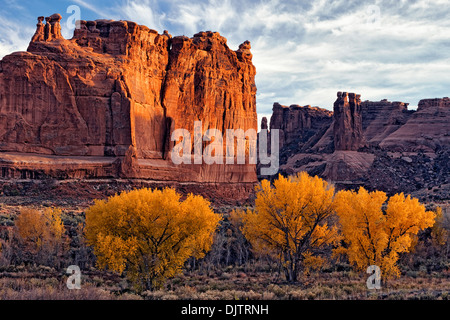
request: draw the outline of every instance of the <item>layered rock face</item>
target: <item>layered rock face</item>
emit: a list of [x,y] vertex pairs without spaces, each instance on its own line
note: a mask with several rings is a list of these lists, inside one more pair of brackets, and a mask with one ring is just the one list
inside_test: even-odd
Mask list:
[[435,153],[436,151],[450,146],[450,99],[447,97],[440,99],[424,99],[419,102],[417,111],[411,114],[407,121],[395,131],[380,142],[380,147],[393,151],[408,152],[415,152],[422,151],[426,153]]
[[293,105],[289,106],[284,106],[274,102],[273,109],[273,113],[270,122],[270,129],[278,129],[280,137],[280,148],[285,145],[289,145],[293,143],[302,144],[314,135],[323,127],[331,124],[332,118],[332,112],[317,107]]
[[227,129],[257,129],[255,72],[248,40],[235,51],[229,50],[225,38],[214,32],[201,32],[190,38],[183,36],[173,37],[166,31],[162,34],[133,22],[108,20],[80,21],[72,39],[67,41],[61,37],[60,15],[56,14],[46,18],[39,17],[36,32],[26,52],[18,52],[4,57],[0,64],[0,146],[3,177],[23,175],[24,170],[39,175],[54,175],[56,171],[64,177],[117,177],[140,178],[169,181],[224,182],[237,182],[254,183],[256,179],[255,165],[175,165],[170,161],[171,133],[178,128],[188,129],[193,135],[194,121],[202,121],[203,129],[220,129],[223,133]]
[[[281,173],[291,174],[300,171],[306,171],[314,175],[318,175],[336,183],[338,187],[349,188],[364,186],[369,189],[383,190],[392,193],[401,191],[416,194],[424,199],[442,199],[450,196],[448,160],[450,153],[450,98],[420,100],[418,110],[408,110],[408,103],[398,102],[391,102],[387,100],[361,102],[359,94],[339,92],[334,107],[331,123],[324,122],[306,142],[284,145],[280,152]],[[277,122],[280,117],[279,111],[274,108],[273,121]],[[284,127],[297,126],[297,120],[287,121]],[[296,135],[303,136],[303,129],[299,128]],[[433,190],[432,195],[428,190]]]
[[363,131],[365,139],[370,146],[376,146],[378,145],[391,134],[405,124],[409,117],[414,111],[412,110],[408,110],[408,103],[398,102],[391,102],[386,99],[377,102],[365,101],[361,103]]
[[251,62],[252,57],[248,40],[242,44],[236,52],[230,50],[226,44],[227,40],[218,33],[208,32],[196,33],[193,38],[181,37],[172,38],[169,63],[162,94],[162,102],[166,111],[166,118],[170,123],[171,128],[183,128],[193,132],[194,128],[194,121],[202,120],[204,132],[208,129],[218,129],[226,136],[226,129],[257,129],[256,104],[255,68]]

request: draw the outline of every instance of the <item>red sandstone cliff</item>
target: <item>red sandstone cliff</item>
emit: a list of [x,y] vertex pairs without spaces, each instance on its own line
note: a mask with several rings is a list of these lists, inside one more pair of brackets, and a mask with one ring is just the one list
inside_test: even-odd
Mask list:
[[338,98],[334,104],[334,142],[335,150],[349,150],[354,151],[359,149],[362,145],[364,140],[362,128],[362,119],[360,95],[357,95],[353,93],[339,92],[337,93]]
[[322,128],[331,124],[332,118],[332,112],[328,110],[319,108],[317,107],[293,105],[289,106],[283,106],[278,103],[274,103],[273,108],[273,113],[270,122],[270,129],[276,129],[280,130],[280,148],[291,143],[303,144],[314,135]]
[[391,102],[386,99],[374,102],[370,101],[365,101],[361,103],[363,131],[365,139],[370,146],[376,146],[378,145],[391,134],[404,125],[413,111],[408,109],[408,103],[398,102]]
[[413,113],[398,129],[393,132],[380,142],[381,147],[392,151],[409,152],[414,152],[421,151],[430,153],[434,153],[438,150],[450,146],[450,99],[448,97],[440,99],[424,99],[419,102],[417,111]]
[[[3,175],[16,177],[25,171],[53,175],[57,172],[69,173],[67,177],[102,177],[117,176],[169,181],[228,182],[243,182],[252,183],[256,181],[256,165],[175,165],[167,158],[171,147],[170,137],[173,130],[179,128],[193,130],[194,120],[203,121],[203,131],[212,128],[223,130],[257,128],[255,72],[249,42],[244,42],[236,52],[229,49],[225,38],[214,32],[201,32],[192,37],[173,37],[166,32],[162,34],[130,21],[95,20],[82,22],[71,40],[62,39],[59,22],[60,16],[56,14],[44,19],[39,17],[36,32],[26,52],[17,52],[4,57],[0,62],[0,146]],[[37,162],[32,153],[42,160]]]

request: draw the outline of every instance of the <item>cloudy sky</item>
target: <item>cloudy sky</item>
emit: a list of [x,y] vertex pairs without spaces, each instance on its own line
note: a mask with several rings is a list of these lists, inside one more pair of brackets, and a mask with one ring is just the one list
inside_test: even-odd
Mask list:
[[118,20],[132,20],[162,32],[165,28],[173,35],[191,36],[198,31],[217,31],[227,38],[229,47],[234,50],[245,40],[251,40],[253,61],[257,69],[257,101],[259,117],[270,115],[273,103],[311,105],[331,109],[338,90],[360,93],[363,100],[380,100],[386,98],[392,101],[408,101],[413,109],[420,99],[450,96],[450,0],[296,0],[292,1],[270,0],[98,0],[37,1],[33,0],[0,0],[0,58],[14,51],[25,50],[35,30],[36,16],[46,16],[57,12],[63,16],[62,24],[64,37],[71,38],[73,31],[71,27],[78,13],[83,20],[106,18]]

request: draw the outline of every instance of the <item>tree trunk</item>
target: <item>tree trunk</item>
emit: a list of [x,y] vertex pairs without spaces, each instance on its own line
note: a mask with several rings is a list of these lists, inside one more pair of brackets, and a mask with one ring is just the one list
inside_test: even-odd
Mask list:
[[287,282],[291,283],[295,283],[297,280],[296,263],[290,259],[288,261],[287,259],[288,265],[284,267],[285,271],[286,278]]

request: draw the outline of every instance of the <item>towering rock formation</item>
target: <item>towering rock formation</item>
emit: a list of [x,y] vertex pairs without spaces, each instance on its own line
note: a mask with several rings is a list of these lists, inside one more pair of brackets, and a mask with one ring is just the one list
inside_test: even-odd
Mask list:
[[334,142],[335,150],[350,150],[354,151],[359,149],[363,143],[362,120],[361,103],[360,96],[353,93],[342,92],[338,92],[336,101],[334,104]]
[[45,25],[43,24],[44,18],[43,16],[39,16],[38,19],[37,28],[35,33],[31,41],[33,42],[44,41],[45,39],[44,28],[45,30]]
[[80,21],[71,41],[61,37],[60,15],[55,14],[47,18],[39,17],[36,32],[26,52],[17,52],[4,57],[0,64],[0,147],[3,176],[20,176],[23,170],[51,176],[58,170],[66,177],[127,177],[169,181],[223,182],[254,183],[256,179],[256,165],[173,165],[168,154],[172,147],[171,136],[174,129],[183,128],[193,132],[194,121],[202,121],[204,133],[207,129],[220,129],[223,133],[227,129],[257,129],[255,71],[251,59],[250,44],[247,40],[235,52],[228,48],[226,39],[216,32],[201,32],[190,38],[183,36],[173,37],[166,31],[162,34],[133,22],[108,20]]
[[251,62],[250,45],[248,41],[240,46],[238,51],[234,52],[228,48],[226,39],[216,32],[199,32],[193,38],[181,37],[174,37],[171,42],[172,48],[170,52],[169,63],[162,93],[163,97],[162,102],[166,111],[166,116],[172,128],[183,128],[193,132],[194,128],[194,121],[201,120],[205,130],[212,128],[218,129],[225,135],[227,129],[257,129],[256,108],[256,88],[254,80],[256,72]]
[[268,121],[266,117],[263,117],[261,121],[261,130],[267,130],[268,128]]
[[62,18],[60,14],[55,14],[51,15],[49,20],[51,27],[51,39],[55,40],[62,39],[64,39],[63,38],[61,34],[61,27],[60,22]]

